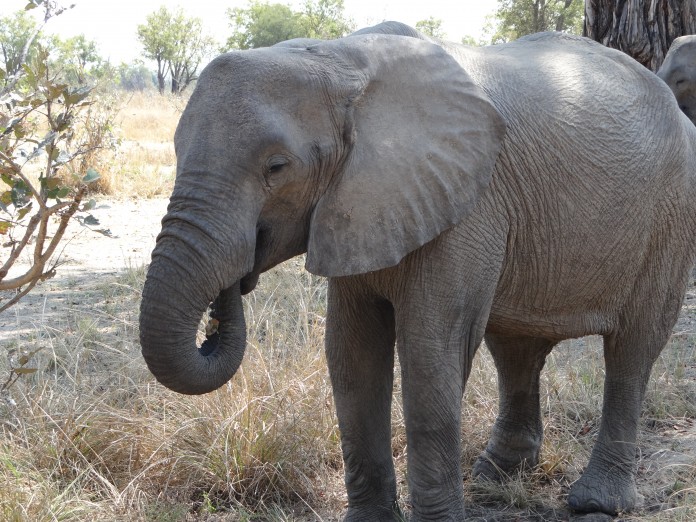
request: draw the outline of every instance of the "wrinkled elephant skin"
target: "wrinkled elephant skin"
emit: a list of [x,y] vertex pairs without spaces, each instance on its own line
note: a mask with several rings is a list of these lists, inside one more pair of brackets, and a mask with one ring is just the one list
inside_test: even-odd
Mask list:
[[[408,477],[413,520],[460,520],[464,518],[462,475],[459,463],[462,395],[476,350],[484,338],[499,371],[500,410],[489,443],[474,467],[475,476],[498,480],[502,472],[537,464],[542,441],[538,378],[548,353],[560,340],[593,334],[604,335],[606,375],[602,425],[586,471],[570,490],[568,504],[577,511],[615,513],[635,507],[635,446],[641,405],[653,362],[665,345],[676,320],[694,257],[696,207],[696,129],[679,111],[672,94],[661,80],[625,55],[580,37],[547,33],[488,48],[473,48],[421,39],[413,29],[391,21],[335,41],[294,40],[269,48],[228,53],[217,58],[204,69],[176,131],[177,179],[144,287],[140,325],[143,357],[159,381],[182,393],[206,393],[228,382],[240,364],[246,341],[241,295],[253,290],[260,274],[282,261],[306,252],[306,269],[329,278],[326,353],[341,434],[348,502],[347,520],[391,520],[397,517],[396,481],[391,449],[390,420],[395,349],[400,359],[408,453]],[[197,350],[195,338],[201,315],[213,299],[220,322],[219,337]]]

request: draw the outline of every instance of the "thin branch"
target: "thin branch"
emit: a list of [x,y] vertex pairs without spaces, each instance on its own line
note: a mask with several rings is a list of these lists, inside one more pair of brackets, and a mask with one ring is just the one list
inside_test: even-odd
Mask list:
[[[12,266],[32,237],[40,219],[40,215],[38,213],[32,216],[27,226],[27,229],[21,241],[17,247],[13,249],[8,259],[0,270],[0,290],[3,290],[4,283],[3,280]],[[14,286],[9,286],[8,289],[17,288]]]
[[29,283],[25,289],[18,293],[9,301],[0,307],[0,314],[15,304],[23,297],[29,293],[36,285],[40,281],[52,276],[48,273],[45,274],[46,277],[42,277],[36,278],[29,282]]
[[[28,284],[34,280],[41,280],[50,276],[50,271],[44,273],[44,268],[61,239],[68,225],[70,219],[78,209],[88,187],[84,186],[78,192],[72,201],[58,204],[48,208],[44,211],[40,211],[31,218],[29,226],[21,245],[5,264],[0,274],[7,272],[17,258],[19,254],[33,234],[29,230],[34,231],[37,225],[41,225],[36,241],[33,264],[25,273],[10,280],[0,280],[0,291],[13,290]],[[67,209],[61,216],[59,226],[45,251],[42,251],[46,235],[46,225],[50,216],[67,207]]]

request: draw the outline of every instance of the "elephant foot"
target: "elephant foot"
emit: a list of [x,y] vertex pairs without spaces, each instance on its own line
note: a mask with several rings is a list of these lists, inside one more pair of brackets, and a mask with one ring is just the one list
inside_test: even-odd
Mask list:
[[588,469],[571,487],[568,498],[568,505],[574,511],[586,513],[599,512],[611,515],[630,511],[642,504],[643,498],[638,493],[632,476],[622,478],[619,473],[609,474],[594,473]]
[[494,453],[488,448],[477,458],[472,471],[474,477],[480,480],[486,480],[496,482],[502,482],[509,478],[511,474],[521,469],[530,469],[534,467],[538,464],[538,451],[536,450],[529,452],[521,452],[511,456],[504,456]]
[[344,518],[344,522],[398,522],[406,520],[396,500],[390,506],[354,506],[349,508]]

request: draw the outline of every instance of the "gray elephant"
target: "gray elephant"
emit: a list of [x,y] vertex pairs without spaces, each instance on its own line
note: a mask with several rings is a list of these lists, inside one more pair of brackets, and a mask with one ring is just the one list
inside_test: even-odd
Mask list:
[[[464,514],[460,445],[461,399],[475,353],[484,337],[495,361],[499,378],[500,410],[489,441],[473,472],[494,480],[502,472],[537,463],[542,437],[538,378],[548,353],[560,340],[594,334],[604,335],[606,373],[604,404],[600,432],[585,473],[569,490],[569,506],[577,511],[614,513],[635,507],[635,447],[640,409],[650,372],[676,321],[695,252],[696,129],[682,117],[665,83],[629,57],[583,38],[551,33],[528,36],[510,44],[479,49],[415,39],[409,27],[389,23],[334,41],[292,41],[276,47],[229,53],[216,58],[201,75],[176,131],[177,179],[144,285],[140,324],[142,352],[151,372],[167,387],[186,394],[206,393],[221,386],[235,374],[244,353],[246,332],[240,296],[253,290],[262,272],[306,251],[306,269],[329,278],[326,351],[341,435],[349,505],[345,520],[393,520],[396,516],[396,482],[390,443],[390,414],[395,346],[400,359],[408,450],[408,476],[413,520],[462,520]],[[221,336],[196,349],[196,333],[202,314],[215,299]]]
[[688,35],[677,38],[673,41],[662,65],[656,74],[665,81],[673,92],[678,102],[680,108],[692,122],[696,124],[696,35]]

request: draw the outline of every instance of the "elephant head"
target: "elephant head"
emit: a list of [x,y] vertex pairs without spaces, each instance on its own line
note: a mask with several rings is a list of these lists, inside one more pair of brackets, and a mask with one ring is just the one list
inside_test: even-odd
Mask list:
[[674,40],[657,74],[669,87],[673,92],[681,109],[692,122],[696,124],[696,35],[686,35]]
[[[464,218],[488,186],[505,131],[504,122],[485,94],[453,58],[436,45],[411,38],[380,35],[362,35],[329,42],[320,41],[224,54],[211,62],[203,72],[178,125],[175,137],[177,168],[175,185],[152,258],[143,292],[140,320],[141,350],[151,371],[163,385],[181,393],[198,394],[215,390],[231,378],[241,362],[246,341],[241,296],[254,289],[260,273],[289,258],[307,252],[307,270],[325,276],[343,276],[377,270],[397,264],[405,256]],[[220,325],[220,344],[196,348],[197,327],[209,303],[217,298]]]

